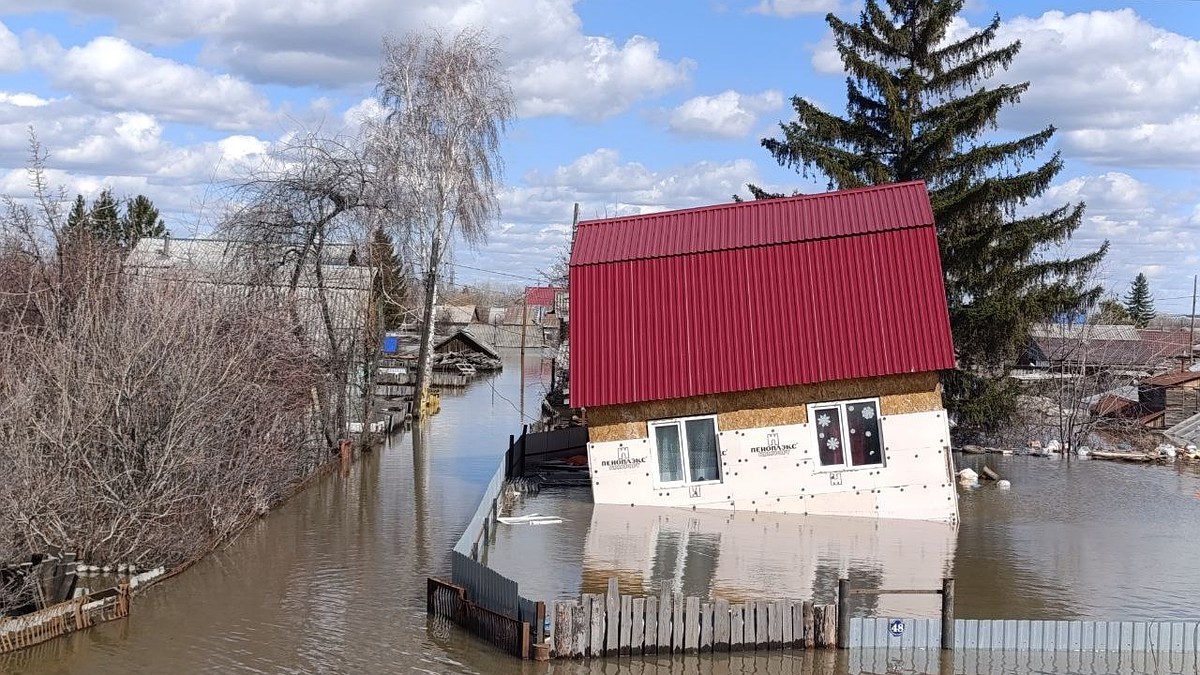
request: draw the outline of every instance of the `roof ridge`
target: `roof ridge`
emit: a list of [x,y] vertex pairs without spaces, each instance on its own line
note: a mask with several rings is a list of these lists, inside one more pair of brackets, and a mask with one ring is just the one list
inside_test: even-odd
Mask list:
[[603,218],[597,218],[579,221],[576,227],[581,228],[651,217],[658,217],[702,211],[720,211],[757,206],[778,205],[806,201],[814,201],[827,198],[834,199],[853,195],[911,187],[917,185],[927,186],[926,181],[918,179],[903,182],[881,184],[841,190],[833,190],[819,193],[795,195],[768,199],[756,199],[690,207]]

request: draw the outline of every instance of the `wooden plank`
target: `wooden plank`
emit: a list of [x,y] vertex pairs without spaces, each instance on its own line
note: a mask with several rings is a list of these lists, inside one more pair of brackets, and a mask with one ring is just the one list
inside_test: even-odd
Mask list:
[[713,645],[713,603],[701,603],[700,612],[700,626],[698,647],[701,652],[711,653]]
[[673,616],[672,599],[668,585],[663,582],[660,592],[658,612],[658,654],[669,654],[672,646],[672,620]]
[[790,649],[793,645],[793,612],[794,602],[790,600],[780,601],[780,610],[779,619],[781,623],[781,647],[785,649]]
[[657,655],[659,642],[658,639],[658,598],[652,596],[645,598],[645,642],[643,650],[645,655]]
[[699,598],[695,596],[686,598],[685,605],[684,620],[685,624],[684,639],[684,649],[685,653],[693,653],[697,651],[699,643],[700,623],[700,602]]
[[783,613],[782,608],[782,601],[775,600],[769,603],[767,608],[768,612],[768,637],[770,649],[779,649],[782,645],[782,637],[783,633],[782,626]]
[[570,650],[570,658],[582,658],[587,655],[590,639],[590,601],[585,595],[573,611],[572,622],[572,642]]
[[811,649],[815,648],[815,613],[813,601],[804,601],[802,604],[802,640],[804,649]]
[[837,616],[835,605],[820,605],[814,607],[815,633],[815,643],[818,648],[828,648],[836,645]]
[[575,603],[568,601],[559,601],[554,604],[554,618],[553,649],[554,655],[560,658],[566,658],[571,655],[572,643],[572,630],[574,622],[573,616],[575,607]]
[[686,625],[684,618],[684,600],[681,593],[677,592],[672,595],[672,635],[671,644],[673,653],[682,653],[684,646],[684,630]]
[[792,602],[790,613],[790,618],[792,641],[787,647],[793,649],[800,649],[804,648],[803,602],[799,601]]
[[769,648],[769,617],[768,608],[770,603],[766,601],[755,601],[755,634],[754,639],[757,650],[765,650]]
[[620,595],[620,621],[618,641],[618,653],[626,655],[631,654],[632,628],[632,598],[628,595]]
[[603,654],[609,656],[617,654],[618,650],[620,619],[620,600],[617,579],[611,576],[608,582],[608,590],[605,596],[605,642]]
[[738,603],[730,606],[730,647],[731,651],[737,651],[743,649],[744,621],[745,604]]
[[742,649],[750,651],[754,651],[754,603],[750,602],[746,602],[742,611]]
[[730,648],[730,606],[727,600],[721,599],[716,599],[714,603],[713,642],[713,652],[727,652]]
[[645,621],[646,615],[645,611],[646,599],[642,597],[632,598],[632,615],[631,638],[630,646],[632,654],[637,655],[643,654],[645,641]]
[[604,596],[600,594],[589,594],[590,608],[590,635],[588,657],[598,657],[604,655],[605,627],[605,605]]

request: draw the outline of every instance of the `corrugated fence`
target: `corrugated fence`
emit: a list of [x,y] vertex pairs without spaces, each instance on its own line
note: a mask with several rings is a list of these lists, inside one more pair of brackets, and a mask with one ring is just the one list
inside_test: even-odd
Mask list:
[[[1200,652],[1200,621],[1065,621],[956,619],[953,650],[1037,652],[1196,653]],[[849,622],[849,646],[853,648],[876,649],[941,649],[941,637],[939,619],[851,618]]]

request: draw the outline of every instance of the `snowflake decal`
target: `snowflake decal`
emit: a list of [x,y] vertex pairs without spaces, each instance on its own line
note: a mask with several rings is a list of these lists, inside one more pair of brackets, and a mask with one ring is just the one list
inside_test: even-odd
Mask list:
[[822,427],[827,427],[831,424],[831,420],[828,414],[821,414],[817,419],[818,425]]
[[840,442],[836,437],[832,437],[827,440],[826,445],[830,450],[835,451],[840,447]]
[[862,410],[861,414],[863,418],[869,420],[875,417],[875,413],[874,408],[870,406],[865,406]]

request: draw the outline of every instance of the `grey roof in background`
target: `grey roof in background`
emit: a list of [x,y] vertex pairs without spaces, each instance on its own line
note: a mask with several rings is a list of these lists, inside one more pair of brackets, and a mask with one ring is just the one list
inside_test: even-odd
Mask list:
[[1095,340],[1126,340],[1137,341],[1141,339],[1138,329],[1131,325],[1073,324],[1035,324],[1030,329],[1030,335],[1034,338],[1090,339]]

